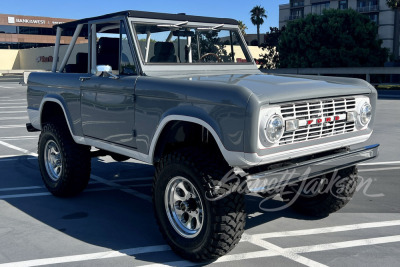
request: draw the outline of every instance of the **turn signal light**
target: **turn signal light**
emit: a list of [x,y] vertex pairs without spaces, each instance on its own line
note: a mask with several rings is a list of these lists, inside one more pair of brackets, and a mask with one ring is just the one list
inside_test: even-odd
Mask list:
[[287,120],[285,124],[285,131],[294,131],[298,129],[299,127],[299,120],[295,119],[296,120]]
[[357,115],[358,114],[354,111],[350,111],[352,112],[347,112],[347,120],[348,122],[352,122],[356,121]]

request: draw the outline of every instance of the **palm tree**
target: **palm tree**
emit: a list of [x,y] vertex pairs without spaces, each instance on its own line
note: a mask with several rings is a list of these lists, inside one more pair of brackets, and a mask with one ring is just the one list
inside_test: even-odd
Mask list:
[[261,44],[260,39],[260,24],[261,26],[264,22],[264,20],[263,18],[267,19],[267,15],[264,13],[266,12],[264,8],[258,5],[259,6],[256,6],[250,11],[251,15],[251,20],[252,24],[257,26],[257,37],[259,46]]
[[248,29],[247,26],[242,22],[244,21],[238,20],[238,26],[243,36],[247,35],[246,34],[246,29]]

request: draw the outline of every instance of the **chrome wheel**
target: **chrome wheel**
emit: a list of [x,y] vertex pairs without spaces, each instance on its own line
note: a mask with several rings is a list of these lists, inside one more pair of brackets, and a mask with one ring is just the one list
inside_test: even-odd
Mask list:
[[183,177],[177,176],[170,180],[166,187],[164,199],[166,212],[169,220],[174,229],[182,236],[186,238],[194,238],[199,234],[202,228],[204,220],[204,211],[202,202],[199,193],[191,182],[187,179]]
[[62,171],[63,168],[62,163],[62,157],[59,146],[58,145],[55,141],[51,140],[50,140],[46,143],[44,151],[44,160],[46,169],[48,174],[53,181],[58,181],[60,178]]

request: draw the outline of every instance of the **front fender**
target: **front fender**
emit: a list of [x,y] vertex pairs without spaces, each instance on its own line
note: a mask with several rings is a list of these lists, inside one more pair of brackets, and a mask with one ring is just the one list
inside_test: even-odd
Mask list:
[[154,156],[155,150],[157,143],[164,128],[169,122],[174,121],[182,121],[194,123],[202,126],[208,130],[215,140],[223,156],[227,163],[231,166],[242,166],[247,163],[244,152],[240,152],[230,151],[226,149],[219,136],[215,129],[208,123],[206,121],[199,118],[185,115],[170,114],[163,117],[157,129],[151,144],[149,154],[149,158],[153,160]]

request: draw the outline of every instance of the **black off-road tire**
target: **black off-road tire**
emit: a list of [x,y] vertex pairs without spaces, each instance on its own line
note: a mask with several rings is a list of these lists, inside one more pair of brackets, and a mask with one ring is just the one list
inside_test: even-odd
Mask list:
[[[51,122],[43,125],[38,144],[38,160],[43,182],[47,188],[54,196],[65,197],[77,195],[85,189],[90,178],[91,164],[90,147],[82,145],[76,144],[70,135],[68,127],[61,123]],[[61,157],[60,161],[62,166],[58,179],[50,178],[52,177],[46,167],[45,154],[46,144],[49,142],[54,142],[58,147]]]
[[[205,196],[215,195],[222,195],[232,188],[233,184],[238,184],[239,179],[234,183],[227,185],[222,185],[216,192],[214,187],[229,170],[229,168],[225,162],[220,160],[216,154],[204,149],[196,148],[184,148],[164,156],[156,167],[156,171],[153,186],[153,201],[155,216],[161,232],[164,238],[175,252],[184,258],[193,261],[200,262],[215,259],[231,251],[239,241],[244,231],[246,216],[244,195],[237,192],[233,192],[218,200],[214,201],[207,200]],[[167,184],[175,177],[183,176],[192,183],[199,194],[204,207],[204,223],[197,236],[190,238],[184,237],[175,230],[168,217],[165,205],[165,197]]]
[[[355,166],[340,170],[336,173],[332,173],[325,176],[327,180],[320,193],[312,197],[306,197],[293,190],[294,187],[288,186],[282,196],[283,199],[288,202],[293,201],[292,206],[293,209],[302,214],[317,217],[327,217],[328,215],[337,211],[344,207],[351,199],[356,190],[358,177],[357,174],[357,168]],[[311,179],[307,182],[311,182],[316,179]]]

